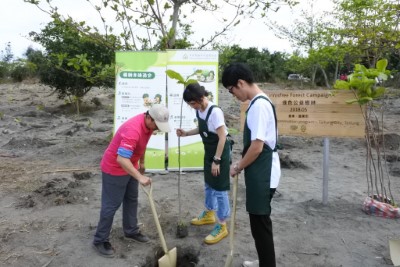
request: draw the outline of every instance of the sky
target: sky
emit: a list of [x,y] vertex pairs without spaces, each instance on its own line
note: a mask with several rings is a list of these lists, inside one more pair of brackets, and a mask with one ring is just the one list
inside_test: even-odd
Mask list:
[[[0,0],[0,51],[4,51],[6,44],[10,41],[12,52],[16,58],[21,57],[29,46],[35,49],[41,49],[41,46],[29,40],[28,36],[31,31],[39,32],[47,23],[51,21],[49,15],[40,10],[32,4],[26,3],[22,0]],[[265,48],[272,52],[284,52],[291,53],[295,50],[288,41],[277,38],[274,34],[261,20],[249,19],[242,19],[240,24],[227,34],[221,41],[221,43],[230,45],[237,44],[244,48],[255,47],[259,49]],[[52,0],[53,5],[59,7],[59,13],[71,15],[74,19],[87,21],[91,25],[101,26],[99,18],[91,5],[86,0]],[[300,9],[306,9],[309,5],[309,0],[299,0],[300,4],[293,10],[283,5],[278,12],[269,12],[268,17],[273,21],[285,26],[293,25],[295,19],[299,17]],[[194,33],[193,38],[208,37],[207,33],[214,29],[217,22],[213,16],[201,15],[192,17],[194,21],[193,26]],[[319,13],[332,7],[331,0],[314,0],[316,13]],[[226,12],[226,9],[220,12]]]

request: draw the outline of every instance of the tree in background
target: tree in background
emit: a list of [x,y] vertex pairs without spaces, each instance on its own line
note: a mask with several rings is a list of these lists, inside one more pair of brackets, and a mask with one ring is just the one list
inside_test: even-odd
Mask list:
[[[349,74],[355,64],[359,63],[374,64],[379,57],[390,58],[389,65],[399,61],[399,34],[398,25],[399,17],[397,0],[334,0],[336,7],[333,12],[317,15],[313,10],[315,0],[308,0],[308,9],[302,11],[302,17],[289,27],[283,27],[271,21],[266,22],[278,37],[290,40],[295,47],[305,54],[295,52],[291,57],[283,53],[271,53],[267,50],[259,51],[255,48],[242,49],[239,45],[227,46],[217,44],[219,40],[240,22],[241,17],[249,16],[266,19],[269,11],[277,11],[281,3],[294,7],[297,1],[283,0],[255,1],[251,0],[238,1],[218,0],[214,1],[204,0],[151,0],[139,1],[117,0],[87,0],[98,13],[103,25],[102,35],[98,28],[88,25],[85,21],[77,22],[68,16],[65,18],[58,13],[58,7],[52,6],[53,0],[23,0],[28,3],[34,4],[46,12],[60,23],[65,23],[70,29],[74,29],[82,39],[92,40],[93,44],[106,47],[111,50],[161,50],[173,48],[201,48],[212,47],[220,51],[220,67],[234,61],[242,61],[248,63],[255,73],[259,81],[275,82],[281,80],[286,80],[289,73],[298,73],[311,78],[312,83],[329,87],[343,73]],[[193,38],[192,26],[198,22],[191,20],[193,12],[204,12],[208,17],[215,13],[221,21],[220,28],[216,27],[196,44]],[[74,53],[60,54],[51,53],[60,61],[67,62],[67,66],[82,70],[88,69],[87,56],[78,50]],[[114,12],[116,21],[121,24],[122,30],[113,36],[114,29],[110,25],[115,21],[107,21],[103,14],[110,11]],[[42,7],[48,2],[48,10]],[[71,41],[66,38],[65,43]],[[47,56],[52,54],[46,51]],[[370,59],[374,61],[366,63]],[[59,64],[58,68],[64,66]],[[89,79],[90,75],[85,76]]]
[[400,84],[400,59],[399,54],[400,52],[396,53],[390,53],[389,57],[388,58],[388,69],[391,69],[391,73],[393,77],[393,78],[389,80],[386,84],[389,86],[397,88],[399,88]]
[[[32,32],[30,34],[31,38],[42,45],[47,50],[43,54],[37,51],[30,50],[26,52],[28,57],[38,67],[38,71],[41,82],[53,88],[57,91],[59,98],[68,97],[71,103],[74,103],[78,114],[79,114],[81,99],[95,86],[101,87],[102,86],[111,87],[114,83],[114,49],[108,46],[95,41],[83,34],[74,27],[72,20],[62,21],[55,17],[52,22],[48,23],[40,33]],[[103,40],[108,44],[114,43],[118,47],[118,42],[113,35],[103,36],[100,35],[95,37],[99,40]]]
[[[267,11],[279,9],[279,5],[284,4],[291,6],[295,5],[298,1],[290,0],[270,0],[266,1],[252,0],[217,0],[213,1],[207,0],[148,0],[140,1],[118,0],[85,0],[91,4],[98,14],[103,24],[102,35],[106,36],[113,33],[114,29],[111,25],[114,21],[107,21],[104,15],[107,11],[115,14],[115,21],[120,24],[122,31],[119,33],[115,34],[122,45],[122,50],[148,50],[185,48],[190,47],[201,49],[216,42],[222,36],[239,23],[242,17],[250,15],[265,15]],[[194,13],[204,13],[206,16],[218,18],[221,23],[212,30],[209,35],[202,38],[199,43],[193,44],[188,41],[191,34],[191,25],[195,23],[192,18]],[[24,0],[24,2],[33,4],[51,16],[64,20],[58,12],[58,8],[52,5],[53,0]],[[68,16],[69,20],[73,21],[73,25],[80,31],[88,36],[97,37],[100,32],[97,27],[89,26],[85,21],[79,22],[75,22]],[[42,7],[45,2],[47,3],[47,8]]]
[[35,69],[33,65],[23,59],[14,59],[14,55],[12,51],[11,43],[9,41],[5,47],[4,51],[0,51],[0,81],[7,81],[11,79],[15,82],[20,82],[28,78],[34,77]]
[[[221,28],[216,27],[209,37],[204,38],[195,46],[200,49],[212,44],[230,29],[240,22],[240,18],[246,14],[264,13],[279,4],[295,5],[296,1],[290,0],[271,0],[267,1],[239,0],[219,0],[215,1],[203,0],[150,0],[140,1],[118,0],[87,0],[99,14],[103,27],[102,32],[96,27],[89,25],[84,21],[77,22],[68,15],[66,18],[60,14],[57,7],[52,5],[53,0],[24,0],[24,2],[35,5],[41,10],[53,18],[53,22],[49,23],[40,33],[31,32],[30,36],[33,40],[41,44],[46,49],[45,54],[47,61],[41,65],[46,71],[41,71],[41,80],[57,90],[60,98],[67,96],[75,103],[79,115],[79,107],[80,99],[94,86],[112,85],[110,75],[114,75],[112,62],[114,62],[113,56],[115,50],[159,50],[195,47],[188,38],[192,34],[191,25],[196,22],[190,19],[193,12],[205,12],[209,17],[215,12],[220,12],[216,17],[221,19]],[[103,13],[110,12],[115,13],[115,21],[121,25],[121,31],[114,36],[114,29],[111,25],[114,21],[107,21]],[[221,13],[223,7],[228,7],[230,11]]]
[[12,66],[11,62],[13,57],[14,57],[13,52],[12,54],[11,43],[9,42],[7,43],[6,44],[4,50],[1,50],[0,53],[0,79],[3,79],[8,78],[9,74],[10,76]]
[[369,67],[375,67],[377,60],[395,55],[399,56],[400,48],[400,31],[399,27],[400,19],[400,6],[399,1],[395,0],[333,0],[336,5],[334,14],[339,24],[335,32],[341,36],[341,40],[350,46],[354,47],[358,50],[359,62]]
[[[315,84],[317,71],[320,70],[322,74],[326,86],[330,88],[327,73],[326,75],[325,68],[328,63],[324,60],[328,57],[320,49],[327,45],[326,35],[328,37],[327,30],[332,23],[327,21],[326,16],[317,15],[314,10],[314,0],[308,1],[307,10],[301,10],[300,18],[294,21],[293,24],[288,27],[282,26],[275,22],[268,20],[265,22],[278,38],[289,40],[298,50],[294,60],[299,60],[302,51],[307,54],[307,60],[297,68],[299,70],[294,73],[299,73],[305,76],[311,76],[311,80],[312,84]],[[304,64],[308,64],[309,66],[304,66]]]
[[[274,32],[277,37],[289,40],[296,47],[307,54],[311,79],[313,83],[324,80],[325,87],[330,87],[331,82],[335,81],[344,70],[349,74],[350,66],[359,63],[374,67],[377,61],[382,58],[393,58],[393,56],[399,56],[400,46],[398,42],[400,38],[399,24],[400,20],[399,5],[398,0],[333,0],[335,7],[332,12],[326,13],[322,16],[315,15],[313,9],[315,1],[310,0],[308,10],[302,10],[300,19],[295,21],[289,28],[270,21],[265,22]],[[316,76],[318,70],[322,71],[322,79]]]
[[286,76],[291,73],[297,73],[309,76],[308,75],[311,71],[309,64],[307,61],[307,57],[301,54],[300,50],[295,50],[288,58],[285,62]]
[[285,81],[287,78],[287,74],[288,72],[286,68],[286,64],[285,64],[289,57],[290,56],[286,53],[279,52],[275,52],[271,54],[271,68],[272,70],[270,74],[270,82],[276,82]]
[[256,48],[249,48],[245,49],[240,47],[237,45],[230,46],[214,46],[215,49],[219,50],[219,67],[221,71],[228,65],[233,62],[242,62],[248,64],[254,74],[255,80],[259,82],[275,82],[281,80],[286,79],[286,73],[285,66],[284,62],[286,61],[287,57],[286,53],[276,52],[272,54],[266,49],[260,51]]
[[13,60],[14,56],[14,54],[12,52],[11,44],[12,43],[8,42],[5,47],[3,51],[2,49],[0,53],[1,61],[9,63]]

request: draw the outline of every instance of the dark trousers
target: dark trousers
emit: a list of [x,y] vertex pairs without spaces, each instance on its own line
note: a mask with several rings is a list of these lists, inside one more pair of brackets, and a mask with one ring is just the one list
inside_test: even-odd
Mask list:
[[101,205],[100,218],[94,238],[93,243],[96,244],[109,241],[109,237],[112,227],[114,215],[122,203],[123,207],[122,213],[123,215],[123,230],[125,235],[131,235],[139,232],[139,228],[137,224],[138,196],[138,184],[137,180],[128,175],[124,176],[113,176],[102,172],[102,188]]
[[[274,245],[273,237],[272,222],[269,215],[259,215],[249,214],[251,230],[252,235],[255,241],[255,244],[258,255],[259,261],[259,267],[275,267],[276,265]],[[274,194],[276,189],[271,189],[271,199]]]

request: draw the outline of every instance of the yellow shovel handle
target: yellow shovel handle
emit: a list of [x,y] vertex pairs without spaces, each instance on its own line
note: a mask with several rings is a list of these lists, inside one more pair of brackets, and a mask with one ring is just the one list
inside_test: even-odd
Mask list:
[[232,198],[233,204],[231,216],[230,233],[230,248],[232,252],[234,248],[234,234],[236,215],[236,209],[238,182],[238,174],[236,174],[233,178],[233,194]]
[[233,260],[234,246],[234,232],[235,228],[236,210],[237,191],[238,185],[238,180],[239,174],[236,174],[233,178],[233,194],[232,199],[233,205],[231,214],[230,229],[230,240],[229,238],[230,251],[227,256],[224,267],[232,267]]
[[144,186],[141,184],[140,184],[142,189],[146,194],[148,197],[150,204],[151,210],[153,214],[154,219],[159,236],[161,243],[161,245],[163,249],[165,254],[169,253],[168,252],[168,249],[166,243],[161,227],[158,217],[154,202],[152,195],[152,184],[148,185],[150,186],[150,190],[146,190]]
[[149,186],[149,190],[146,189],[146,187],[139,183],[142,189],[146,194],[148,197],[152,197],[152,190],[153,188],[151,183]]

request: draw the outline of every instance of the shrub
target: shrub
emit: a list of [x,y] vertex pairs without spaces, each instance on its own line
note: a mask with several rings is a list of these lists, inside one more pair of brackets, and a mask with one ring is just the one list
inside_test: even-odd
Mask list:
[[27,78],[30,77],[30,71],[27,66],[23,65],[18,65],[14,67],[10,74],[10,75],[14,82],[21,82]]
[[8,66],[9,64],[5,62],[1,61],[0,64],[0,79],[3,79],[8,77],[9,75],[9,66]]

